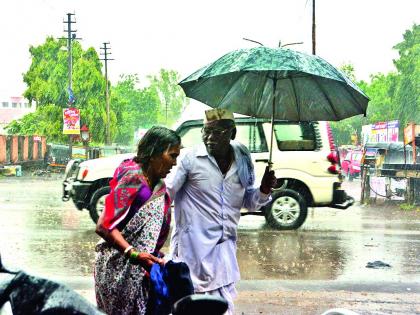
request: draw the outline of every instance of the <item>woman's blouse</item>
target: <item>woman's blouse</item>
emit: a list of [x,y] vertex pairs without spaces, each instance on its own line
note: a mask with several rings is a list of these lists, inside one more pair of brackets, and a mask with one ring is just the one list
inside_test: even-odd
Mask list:
[[[109,230],[116,228],[121,232],[126,225],[135,214],[154,194],[166,188],[162,180],[158,183],[152,191],[147,182],[140,165],[131,159],[122,162],[119,167],[115,170],[113,178],[110,182],[111,193],[106,197],[104,213],[104,219],[102,225]],[[164,217],[162,226],[156,246],[155,253],[159,251],[165,242],[169,233],[170,219],[171,219],[170,210],[170,198],[166,193],[164,208]]]

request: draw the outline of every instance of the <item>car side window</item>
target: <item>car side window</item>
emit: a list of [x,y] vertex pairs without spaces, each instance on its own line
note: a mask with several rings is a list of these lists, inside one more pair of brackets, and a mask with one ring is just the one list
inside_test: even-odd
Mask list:
[[236,124],[237,132],[235,140],[245,145],[251,153],[255,153],[266,152],[269,150],[268,149],[265,137],[263,136],[263,132],[261,124],[252,122],[250,123],[246,123],[242,124],[240,123]]
[[179,135],[181,138],[182,146],[185,147],[190,147],[201,143],[202,141],[201,131],[202,127],[201,125],[196,125],[198,126],[191,126],[184,129],[180,130]]
[[316,141],[315,130],[313,126],[310,122],[290,123],[286,122],[276,122],[274,130],[279,150],[284,151],[311,151],[315,150],[316,146]]

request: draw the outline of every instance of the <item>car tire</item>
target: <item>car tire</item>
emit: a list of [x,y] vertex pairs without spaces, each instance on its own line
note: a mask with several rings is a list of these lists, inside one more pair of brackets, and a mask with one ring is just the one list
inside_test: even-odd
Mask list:
[[307,203],[301,194],[291,189],[283,189],[272,194],[272,202],[265,206],[264,209],[265,218],[268,225],[278,230],[292,230],[297,229],[305,222],[307,215]]
[[91,199],[90,205],[89,207],[89,211],[91,219],[92,219],[96,224],[98,220],[104,209],[106,196],[110,193],[110,187],[108,186],[104,186],[106,187],[102,187],[95,191]]

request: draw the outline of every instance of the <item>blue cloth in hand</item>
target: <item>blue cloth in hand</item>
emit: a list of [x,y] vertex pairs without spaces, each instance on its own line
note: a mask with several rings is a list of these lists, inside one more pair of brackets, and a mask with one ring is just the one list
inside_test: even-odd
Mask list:
[[163,315],[170,314],[172,305],[181,298],[193,294],[194,291],[189,269],[185,263],[169,261],[163,266],[157,264],[153,264],[150,272],[151,288],[148,309],[149,307],[148,313],[156,315]]
[[165,312],[168,308],[169,294],[168,288],[163,278],[164,270],[165,267],[156,263],[152,265],[150,274],[150,278],[152,285],[152,289],[153,291],[151,295],[153,298],[152,302],[154,303],[154,310],[155,310],[154,314],[170,314]]

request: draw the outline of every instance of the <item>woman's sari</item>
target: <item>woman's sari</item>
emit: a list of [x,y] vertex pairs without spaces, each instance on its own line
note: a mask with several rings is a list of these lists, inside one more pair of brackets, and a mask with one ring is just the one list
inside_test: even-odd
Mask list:
[[[169,234],[170,214],[170,201],[163,181],[156,185],[153,191],[149,191],[149,199],[141,200],[146,196],[142,188],[147,182],[139,165],[133,161],[129,160],[123,162],[117,169],[110,183],[111,191],[106,201],[106,207],[104,215],[104,226],[109,229],[118,228],[123,236],[137,251],[157,254]],[[95,288],[98,306],[108,314],[145,314],[148,299],[149,281],[145,275],[147,271],[140,266],[131,264],[125,256],[105,241],[101,241],[96,247],[95,276]]]

